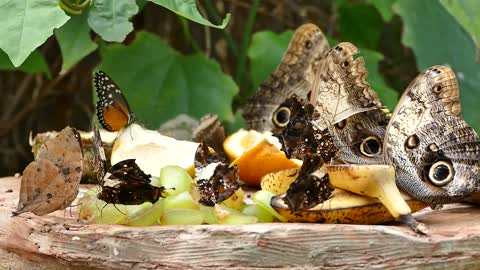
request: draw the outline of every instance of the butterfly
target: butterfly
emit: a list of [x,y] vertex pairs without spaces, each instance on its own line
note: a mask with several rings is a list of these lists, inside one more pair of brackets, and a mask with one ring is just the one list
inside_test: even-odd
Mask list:
[[135,116],[131,111],[128,103],[117,84],[105,73],[102,71],[94,73],[94,83],[98,99],[96,106],[96,111],[99,121],[103,128],[109,131],[117,131],[129,124],[134,120]]
[[229,167],[229,163],[226,159],[215,152],[205,143],[201,142],[198,147],[195,156],[195,175],[196,173],[195,181],[201,197],[199,202],[207,206],[212,206],[221,202],[227,199],[235,193],[240,187],[238,172],[237,166]]
[[[354,55],[358,53],[358,49],[351,43],[343,42],[330,49],[319,63],[313,84],[310,100],[315,109],[315,115],[310,116],[313,127],[316,131],[318,141],[328,144],[332,142],[336,149],[334,156],[325,161],[331,161],[335,163],[368,164],[385,164],[383,153],[383,139],[389,119],[389,112],[382,104],[376,93],[372,90],[366,79],[368,72],[365,67],[364,59],[362,57],[354,58]],[[285,118],[284,124],[276,126],[276,130],[281,132],[292,119],[289,115],[285,116],[284,110],[292,110],[287,106],[279,106],[274,113],[274,118]],[[323,137],[319,136],[319,132],[324,133]]]
[[83,167],[82,159],[83,155],[81,142],[79,133],[74,128],[66,127],[55,137],[47,140],[41,145],[37,151],[36,160],[30,163],[25,169],[23,173],[20,190],[20,197],[17,209],[13,214],[18,214],[30,211],[37,215],[44,215],[69,206],[75,200],[78,193]]
[[97,198],[111,204],[137,205],[146,202],[156,203],[163,195],[164,187],[157,187],[150,184],[151,175],[147,174],[136,164],[135,159],[128,159],[119,162],[107,169],[107,164],[104,153],[98,128],[94,124],[94,151],[93,166],[102,190],[98,193]]
[[433,66],[417,76],[404,92],[396,108],[388,125],[384,141],[385,157],[395,166],[397,186],[408,195],[415,199],[434,204],[450,203],[458,201],[480,189],[479,179],[480,173],[480,140],[476,132],[463,120],[461,113],[459,87],[454,72],[447,66]]
[[260,131],[272,130],[276,127],[275,124],[283,124],[283,118],[276,118],[273,114],[280,103],[293,94],[305,99],[311,90],[314,72],[319,61],[329,48],[328,41],[319,28],[313,24],[304,24],[296,30],[282,59],[279,65],[269,78],[260,85],[255,95],[249,98],[245,104],[243,116],[246,120],[248,128]]

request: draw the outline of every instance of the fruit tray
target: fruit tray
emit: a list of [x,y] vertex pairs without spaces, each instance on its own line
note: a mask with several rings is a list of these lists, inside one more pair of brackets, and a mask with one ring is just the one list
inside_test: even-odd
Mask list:
[[[415,214],[415,218],[429,226],[430,233],[426,236],[417,235],[403,224],[395,223],[388,225],[349,225],[282,223],[268,223],[245,225],[214,225],[158,226],[139,228],[114,225],[93,225],[83,224],[77,220],[76,208],[59,211],[41,217],[27,213],[12,218],[11,213],[17,205],[20,177],[0,178],[0,269],[180,269],[213,267],[222,269],[229,268],[278,268],[367,269],[478,269],[480,265],[480,208],[462,204],[449,205],[440,210],[424,210]],[[85,192],[88,188],[82,185],[81,192]]]

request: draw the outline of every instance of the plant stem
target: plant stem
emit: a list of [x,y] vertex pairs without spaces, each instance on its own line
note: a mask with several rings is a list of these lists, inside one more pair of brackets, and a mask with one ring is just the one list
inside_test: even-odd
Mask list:
[[193,38],[191,34],[188,21],[184,18],[180,16],[177,16],[177,17],[180,21],[182,25],[184,37],[188,45],[189,44],[190,44],[194,51],[197,53],[201,52],[201,49]]
[[247,85],[246,74],[245,68],[247,60],[247,55],[248,47],[250,44],[251,37],[256,17],[260,4],[260,0],[254,0],[249,12],[244,31],[242,40],[242,44],[239,59],[238,57],[237,65],[236,80],[238,84],[240,84],[241,88],[245,89]]
[[[238,62],[239,56],[239,52],[238,48],[233,40],[232,36],[224,29],[222,29],[222,34],[226,41],[228,49],[229,49],[235,59],[235,62],[239,63]],[[215,23],[218,23],[222,21],[222,19],[218,13],[213,5],[213,1],[209,0],[204,0],[206,1],[202,1],[203,6],[209,17],[211,17]]]

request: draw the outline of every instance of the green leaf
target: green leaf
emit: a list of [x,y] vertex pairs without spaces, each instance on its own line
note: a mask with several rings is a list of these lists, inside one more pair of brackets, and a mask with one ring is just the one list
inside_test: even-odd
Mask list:
[[479,17],[480,11],[480,2],[477,0],[440,0],[440,2],[443,6],[471,36],[472,39],[477,48],[477,62],[480,62],[480,23]]
[[387,22],[391,20],[394,14],[393,13],[392,7],[394,3],[397,0],[367,0],[367,4],[368,3],[374,6],[380,14],[382,16],[383,20]]
[[87,12],[83,12],[82,16],[74,16],[63,26],[55,31],[55,35],[61,50],[63,61],[61,73],[65,72],[86,56],[93,52],[97,47],[96,43],[92,42],[90,35],[90,29],[87,22]]
[[254,93],[262,82],[268,78],[269,74],[273,72],[280,62],[282,57],[288,46],[288,44],[293,34],[293,31],[287,31],[279,34],[269,31],[260,31],[253,34],[252,41],[248,51],[248,55],[250,62],[251,77],[253,82],[253,88],[251,93]]
[[33,51],[22,64],[18,67],[13,66],[7,55],[4,52],[0,51],[0,70],[12,71],[13,70],[21,71],[29,73],[43,72],[51,79],[51,74],[47,63],[44,58],[42,54],[37,51]]
[[216,28],[223,29],[228,24],[231,15],[227,14],[220,25],[216,25],[203,18],[199,12],[197,8],[195,0],[148,0],[151,2],[162,6],[170,10],[179,15],[197,23]]
[[57,1],[49,0],[5,0],[0,2],[0,47],[9,57],[14,66],[18,67],[23,63],[30,53],[47,40],[52,34],[54,29],[59,27],[66,23],[71,18],[67,16],[58,5]]
[[447,11],[442,6],[439,2],[435,1],[398,0],[393,9],[402,17],[404,24],[404,29],[402,41],[405,45],[412,48],[416,57],[418,69],[422,71],[433,65],[440,64],[445,65],[449,65],[455,72],[460,85],[461,97],[463,108],[463,114],[466,120],[474,127],[480,131],[480,115],[478,112],[478,106],[480,99],[480,65],[475,62],[475,46],[471,38]]
[[369,73],[367,79],[372,88],[379,96],[383,104],[387,106],[392,112],[395,107],[399,98],[399,93],[390,87],[385,81],[379,70],[379,63],[383,60],[384,56],[378,52],[366,49],[359,49],[361,54],[364,58],[366,67]]
[[375,50],[378,46],[381,33],[383,29],[383,22],[381,17],[373,6],[363,3],[349,3],[339,7],[340,21],[340,27],[341,39],[344,41],[348,41],[354,44],[358,47],[366,48]]
[[102,62],[99,68],[111,76],[119,85],[127,98],[131,108],[149,127],[157,128],[165,121],[172,118],[181,113],[185,113],[197,118],[209,113],[217,113],[222,121],[233,121],[233,114],[231,108],[233,97],[239,90],[229,75],[223,74],[218,64],[202,55],[194,55],[184,56],[179,54],[161,39],[155,35],[144,32],[139,32],[134,42],[129,46],[114,44],[105,47],[102,51]]
[[95,0],[94,4],[89,13],[88,19],[88,23],[90,27],[106,41],[113,42],[122,42],[125,38],[133,29],[132,23],[129,20],[132,16],[136,14],[139,10],[135,0]]

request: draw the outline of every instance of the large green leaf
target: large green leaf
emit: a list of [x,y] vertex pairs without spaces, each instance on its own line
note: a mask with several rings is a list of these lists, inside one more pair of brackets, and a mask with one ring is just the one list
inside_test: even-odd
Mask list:
[[393,13],[392,7],[394,3],[397,0],[367,0],[367,2],[375,7],[382,17],[384,21],[388,21],[387,22],[391,20],[394,14]]
[[[273,72],[281,60],[282,56],[287,48],[292,35],[292,31],[288,31],[281,34],[276,34],[269,31],[262,31],[254,34],[251,45],[248,51],[248,55],[250,59],[252,76],[254,84],[254,90]],[[398,99],[398,93],[387,85],[379,71],[379,62],[383,59],[383,55],[375,51],[364,49],[360,49],[361,53],[365,58],[366,66],[369,71],[369,76],[366,78],[372,87],[379,95],[382,100],[391,110],[395,105]],[[336,44],[339,42],[329,38],[329,44]]]
[[51,76],[49,68],[47,63],[44,58],[42,54],[35,50],[31,53],[23,63],[18,67],[13,66],[7,55],[4,52],[0,51],[0,70],[5,70],[10,71],[14,70],[21,71],[29,73],[43,72],[50,78]]
[[128,20],[140,10],[134,0],[95,0],[94,4],[89,13],[88,19],[88,23],[90,27],[106,41],[113,42],[122,42],[125,38],[133,29],[132,23]]
[[46,39],[52,35],[54,29],[59,27],[66,23],[71,18],[67,16],[58,5],[57,1],[47,0],[4,0],[0,2],[0,47],[9,57],[15,67],[19,67],[33,50],[45,42]]
[[76,64],[87,55],[94,51],[97,47],[96,43],[92,42],[90,35],[90,28],[87,22],[87,12],[83,12],[82,16],[74,16],[63,26],[55,31],[55,35],[59,44],[61,50],[63,61],[62,68],[62,72],[66,71]]
[[143,32],[139,32],[134,42],[128,46],[113,44],[105,47],[102,51],[102,61],[99,68],[107,73],[118,83],[128,100],[131,108],[147,126],[157,128],[165,121],[172,118],[181,113],[185,113],[197,118],[207,113],[214,113],[219,115],[221,120],[233,121],[233,114],[231,108],[233,97],[239,90],[230,77],[222,73],[218,64],[202,55],[183,56],[178,53],[156,35]]
[[351,42],[359,47],[376,50],[378,46],[381,32],[383,29],[383,22],[381,17],[374,7],[365,3],[353,3],[349,2],[339,7],[341,40]]
[[480,21],[479,17],[480,13],[480,2],[477,0],[440,0],[440,2],[443,6],[464,28],[471,36],[477,48],[477,62],[480,62],[480,44]]
[[179,15],[197,23],[212,27],[223,29],[228,24],[231,15],[228,13],[220,25],[216,25],[203,18],[199,12],[197,8],[195,0],[148,0],[151,2],[162,6],[174,12]]
[[412,48],[416,57],[418,69],[424,70],[433,65],[439,64],[448,65],[456,72],[459,81],[461,92],[461,97],[463,108],[463,114],[466,120],[479,131],[480,129],[480,115],[478,112],[478,105],[480,102],[480,65],[475,62],[475,46],[471,38],[449,13],[445,10],[439,2],[435,1],[398,0],[393,9],[402,17],[404,24],[404,30],[402,41],[405,45]]
[[260,31],[253,34],[252,41],[248,50],[248,55],[250,62],[251,77],[253,82],[253,89],[248,94],[254,93],[263,81],[268,78],[269,74],[273,72],[280,62],[283,55],[293,34],[293,31],[287,31],[280,34],[277,34],[270,31]]

